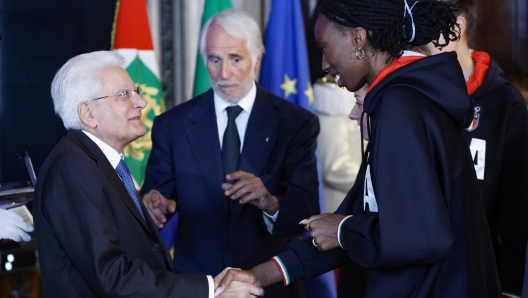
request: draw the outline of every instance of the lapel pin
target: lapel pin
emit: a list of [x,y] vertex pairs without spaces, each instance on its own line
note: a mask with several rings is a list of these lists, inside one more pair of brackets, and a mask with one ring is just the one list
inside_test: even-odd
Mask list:
[[266,142],[270,141],[269,140],[269,137],[266,137]]

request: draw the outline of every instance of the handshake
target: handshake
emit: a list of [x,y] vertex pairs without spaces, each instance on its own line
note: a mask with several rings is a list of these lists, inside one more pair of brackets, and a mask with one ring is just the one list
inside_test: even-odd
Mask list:
[[[263,288],[270,285],[282,281],[282,276],[280,270],[271,259],[254,267],[248,271],[238,269],[228,268],[224,269],[219,275],[214,278],[215,296],[221,298],[256,297],[263,296],[264,292]],[[305,225],[305,229],[310,232],[313,245],[320,251],[326,251],[334,248],[339,247],[336,231],[340,222],[346,217],[342,215],[325,213],[327,214],[316,215],[302,221],[299,224]]]
[[227,267],[219,274],[214,279],[214,283],[215,291],[214,296],[220,298],[237,298],[256,297],[260,297],[264,295],[264,291],[257,281],[255,274],[251,271],[246,271]]

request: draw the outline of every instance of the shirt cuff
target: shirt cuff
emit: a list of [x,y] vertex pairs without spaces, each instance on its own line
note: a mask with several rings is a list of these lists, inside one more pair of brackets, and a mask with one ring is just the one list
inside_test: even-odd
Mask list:
[[205,277],[207,277],[209,288],[209,293],[208,298],[212,298],[216,297],[214,295],[215,288],[214,290],[214,282],[212,276],[208,275]]
[[289,275],[285,266],[281,260],[278,256],[276,256],[271,259],[275,262],[281,273],[281,275],[283,279],[284,286],[288,286],[290,283]]
[[273,230],[278,214],[279,211],[278,210],[274,216],[271,216],[267,214],[267,213],[263,211],[263,216],[262,216],[267,229],[270,234],[273,234]]
[[[263,219],[267,229],[270,234],[273,234],[273,231],[274,225],[277,220],[280,208],[274,215],[270,215],[264,211],[262,211],[263,213]],[[272,197],[277,200],[273,195]]]
[[[280,207],[274,215],[270,215],[264,211],[263,212],[266,216],[270,218],[273,222],[276,222],[277,221],[278,215],[280,209]],[[278,201],[278,199],[276,197],[272,196],[274,199]]]
[[273,216],[268,214],[264,211],[263,212],[265,216],[275,223],[277,221],[279,210],[277,210],[277,211]]
[[338,226],[336,231],[337,235],[338,242],[340,246],[340,247],[344,249],[344,248],[341,243],[341,232],[342,226],[346,220],[352,217],[352,215],[348,215],[350,216],[347,216],[343,219],[341,221]]

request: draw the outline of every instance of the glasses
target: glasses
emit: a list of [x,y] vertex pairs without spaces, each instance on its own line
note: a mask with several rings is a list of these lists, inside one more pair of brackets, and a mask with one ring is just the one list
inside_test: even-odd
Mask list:
[[125,90],[115,94],[114,94],[93,99],[91,100],[94,101],[105,98],[110,97],[117,97],[124,96],[127,100],[131,100],[133,98],[134,94],[137,94],[141,96],[143,93],[143,92],[142,88],[138,86],[137,88],[129,90]]

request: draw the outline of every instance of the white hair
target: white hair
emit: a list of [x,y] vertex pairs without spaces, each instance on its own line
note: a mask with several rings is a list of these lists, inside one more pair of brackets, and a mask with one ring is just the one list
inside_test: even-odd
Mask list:
[[247,48],[252,58],[252,67],[254,67],[258,59],[264,52],[264,47],[262,39],[262,35],[258,26],[254,19],[249,15],[242,11],[234,9],[227,9],[211,17],[204,25],[200,37],[200,53],[205,64],[207,63],[206,43],[207,33],[212,25],[218,25],[230,35],[235,38],[244,40]]
[[124,68],[125,61],[123,57],[115,52],[109,51],[98,51],[89,53],[82,54],[72,58],[62,66],[56,74],[51,85],[51,95],[53,100],[55,113],[61,118],[66,129],[74,129],[79,130],[83,128],[82,123],[77,111],[79,103],[93,99],[99,96],[102,89],[101,75],[100,71],[105,68],[111,66],[117,66]]

